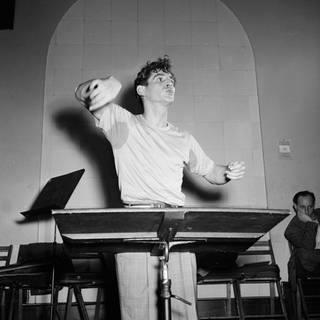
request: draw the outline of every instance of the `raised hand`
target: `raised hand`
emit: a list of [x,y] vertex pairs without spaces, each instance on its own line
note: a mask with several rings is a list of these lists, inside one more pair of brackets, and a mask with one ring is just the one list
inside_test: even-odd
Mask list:
[[75,94],[77,98],[89,111],[94,112],[111,102],[118,94],[121,89],[121,83],[117,79],[112,76],[107,78],[91,80],[79,85],[76,90]]
[[231,180],[235,180],[240,179],[244,176],[245,172],[245,165],[243,161],[233,161],[235,162],[231,162],[227,165],[227,169],[225,172],[227,178]]

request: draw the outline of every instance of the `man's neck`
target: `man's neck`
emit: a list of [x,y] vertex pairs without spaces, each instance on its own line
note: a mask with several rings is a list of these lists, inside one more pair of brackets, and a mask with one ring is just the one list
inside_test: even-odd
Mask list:
[[145,103],[144,106],[144,111],[143,116],[147,123],[148,123],[153,126],[158,127],[166,127],[168,124],[168,106],[164,106],[163,104],[152,104]]

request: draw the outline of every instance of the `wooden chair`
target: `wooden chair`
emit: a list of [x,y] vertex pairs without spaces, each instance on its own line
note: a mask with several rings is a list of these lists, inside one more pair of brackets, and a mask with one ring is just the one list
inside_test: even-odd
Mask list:
[[[248,317],[258,319],[276,319],[274,318],[288,319],[283,290],[281,284],[280,271],[275,259],[271,241],[270,239],[266,240],[261,240],[257,242],[247,250],[239,255],[239,258],[244,257],[253,257],[258,262],[246,264],[239,268],[240,277],[236,283],[239,292],[241,293],[240,286],[244,284],[261,284],[266,283],[269,287],[269,293],[268,297],[270,302],[269,312],[266,311],[262,314],[248,315],[244,314],[244,319]],[[276,290],[278,295],[278,299],[280,304],[278,312],[275,304],[276,300]],[[239,299],[241,304],[243,300],[240,294]]]
[[[7,245],[5,246],[0,246],[0,268],[3,267],[7,267],[10,263],[12,254],[13,246],[14,245]],[[7,296],[9,292],[9,288],[5,286],[0,284],[0,301],[1,315],[1,319],[5,319],[5,311],[6,303],[5,305],[6,296]]]
[[105,286],[105,275],[101,274],[93,273],[77,273],[63,274],[57,281],[57,285],[63,287],[67,287],[68,289],[66,304],[64,315],[63,319],[69,320],[72,303],[72,299],[74,295],[76,303],[78,310],[81,320],[89,320],[88,313],[86,307],[87,303],[85,303],[82,293],[82,289],[96,288],[97,292],[96,301],[94,302],[95,306],[94,320],[98,320],[100,315],[102,298],[102,293]]
[[[249,318],[262,319],[273,319],[277,318],[288,319],[284,298],[280,281],[280,276],[279,269],[275,262],[271,241],[267,240],[263,241],[261,240],[257,242],[246,251],[239,254],[238,261],[245,258],[255,261],[254,263],[247,263],[240,267],[232,268],[229,270],[225,270],[221,273],[214,270],[207,276],[202,279],[198,284],[210,284],[225,283],[227,287],[227,293],[232,286],[234,294],[237,309],[237,315],[232,315],[230,312],[230,293],[227,294],[228,304],[227,312],[223,319],[245,319]],[[269,312],[264,312],[264,314],[247,314],[243,297],[241,293],[241,287],[245,284],[252,284],[254,283],[266,283],[270,288],[268,297],[270,302]],[[276,299],[275,290],[275,286],[277,289],[281,312],[276,312],[275,303]],[[219,319],[211,316],[208,319]],[[258,299],[260,297],[254,297]]]
[[[25,276],[19,272],[12,275],[12,286],[14,293],[11,302],[12,308],[10,310],[18,309],[18,316],[21,320],[23,312],[22,307],[30,305],[30,298],[37,296],[51,295],[50,303],[47,302],[45,305],[50,307],[50,318],[57,319],[62,319],[61,313],[58,307],[59,301],[59,293],[64,287],[68,287],[68,292],[64,319],[68,319],[70,315],[70,310],[73,294],[75,296],[81,320],[88,320],[89,318],[81,292],[81,288],[94,286],[98,281],[96,273],[88,274],[87,272],[79,273],[75,271],[72,263],[66,252],[63,244],[53,243],[32,243],[20,246],[18,257],[18,263],[23,266],[27,266],[31,264],[40,264],[44,261],[48,262],[48,266],[47,273],[35,273],[31,269]],[[9,317],[12,317],[13,312],[9,312]],[[17,308],[12,307],[16,304]]]
[[[67,288],[67,298],[63,318],[65,320],[69,319],[72,305],[73,304],[77,305],[79,315],[81,320],[88,320],[89,318],[86,306],[89,304],[95,305],[94,314],[94,320],[98,320],[100,318],[101,308],[102,304],[107,305],[106,311],[108,318],[117,319],[121,316],[117,307],[119,301],[109,295],[112,293],[116,293],[114,283],[115,279],[114,260],[113,255],[95,254],[87,254],[83,255],[71,254],[71,258],[73,265],[73,270],[70,272],[63,272],[57,275],[56,285],[63,288]],[[87,289],[96,289],[96,297],[94,302],[84,302],[83,292]],[[74,296],[76,302],[72,302]]]
[[3,308],[3,319],[12,320],[17,315],[18,319],[21,320],[23,319],[23,312],[22,308],[23,302],[23,294],[24,290],[28,290],[32,288],[41,288],[46,287],[50,285],[50,269],[50,265],[46,263],[40,264],[25,264],[23,265],[15,264],[0,268],[0,285],[5,287],[10,291],[9,308],[7,315],[5,308]]
[[[25,313],[24,310],[32,303],[30,298],[34,296],[53,295],[50,303],[41,303],[42,307],[45,307],[44,312],[48,315],[48,307],[52,308],[53,316],[54,319],[69,319],[73,295],[75,298],[75,302],[78,308],[80,319],[85,320],[89,319],[86,307],[88,303],[84,301],[82,291],[85,289],[96,289],[97,293],[97,300],[89,303],[95,305],[95,314],[94,319],[98,319],[101,312],[101,306],[103,299],[108,300],[108,317],[115,298],[110,299],[103,296],[104,290],[107,286],[111,292],[110,279],[110,266],[113,263],[106,258],[86,256],[73,256],[71,261],[69,256],[62,244],[42,243],[33,243],[19,246],[18,263],[0,269],[0,285],[2,284],[11,290],[10,308],[8,308],[7,316],[2,319],[10,320],[17,316],[18,320],[22,320]],[[67,300],[63,301],[64,311],[59,304],[58,305],[60,293],[63,288],[67,288]],[[52,289],[52,279],[54,269],[54,286]],[[100,265],[104,260],[108,266]],[[95,259],[100,261],[95,264]],[[117,317],[110,317],[114,319]]]
[[7,266],[10,264],[12,254],[13,246],[14,245],[9,245],[5,246],[0,246],[0,267]]
[[[55,287],[52,291],[52,273],[54,262],[49,252],[49,255],[44,255],[41,251],[42,244],[30,244],[28,245],[20,245],[17,261],[15,264],[10,264],[5,267],[0,268],[0,284],[5,286],[10,289],[10,295],[8,303],[9,307],[3,319],[10,320],[16,318],[22,320],[25,306],[30,305],[29,299],[32,293],[38,295],[51,295],[53,292],[53,305],[56,305],[56,300],[58,287]],[[28,250],[35,245],[37,250]]]
[[[97,288],[97,300],[91,303],[95,305],[95,311],[94,320],[99,319],[104,289],[110,284],[110,261],[102,259],[108,263],[107,267],[103,266],[101,271],[87,269],[87,260],[84,264],[84,268],[78,267],[76,269],[64,251],[63,245],[58,245],[55,249],[54,259],[52,259],[52,244],[44,243],[34,243],[36,244],[21,245],[19,251],[17,264],[10,264],[5,267],[0,268],[0,286],[10,289],[9,306],[6,311],[3,303],[3,314],[1,319],[10,320],[17,318],[20,320],[24,319],[24,307],[30,304],[29,298],[34,295],[49,295],[53,294],[51,302],[44,305],[53,309],[53,319],[69,319],[73,295],[76,299],[76,304],[78,308],[80,319],[85,320],[89,319],[82,293],[82,289]],[[60,315],[58,304],[59,294],[62,288],[67,288],[68,292],[64,314]],[[53,291],[52,288],[52,277],[53,263],[55,266],[55,281]],[[113,303],[115,298],[112,298],[109,303]],[[85,257],[84,261],[88,258],[92,260],[92,257]],[[81,256],[79,260],[84,259]]]
[[[206,276],[199,278],[197,284],[198,286],[207,285],[225,285],[226,291],[226,305],[224,308],[224,315],[217,314],[213,315],[212,314],[204,315],[200,316],[200,320],[209,319],[244,319],[243,316],[244,315],[242,303],[239,303],[240,299],[235,298],[236,308],[236,314],[233,314],[232,309],[232,290],[235,297],[240,297],[239,286],[236,284],[237,280],[237,275],[232,273],[231,271],[222,272],[221,270],[217,271],[212,273],[212,272]],[[203,300],[207,301],[213,300],[215,299],[208,298],[203,299]],[[198,304],[202,300],[198,299]]]

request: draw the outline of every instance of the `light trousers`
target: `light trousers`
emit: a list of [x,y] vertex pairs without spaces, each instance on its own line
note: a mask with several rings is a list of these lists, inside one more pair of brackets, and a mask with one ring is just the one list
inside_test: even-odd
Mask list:
[[[118,280],[121,315],[121,320],[158,320],[161,313],[162,303],[159,293],[160,266],[159,257],[150,255],[149,253],[121,253],[116,255],[116,268]],[[170,253],[168,266],[169,274],[169,279],[171,279],[171,290],[172,294],[179,296],[193,304],[190,306],[176,299],[171,299],[171,308],[172,320],[197,320],[196,297],[196,262],[194,254],[186,252],[178,253],[174,252]]]

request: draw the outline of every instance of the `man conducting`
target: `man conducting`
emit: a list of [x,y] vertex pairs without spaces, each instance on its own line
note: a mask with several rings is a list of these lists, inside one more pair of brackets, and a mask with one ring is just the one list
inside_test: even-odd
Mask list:
[[[211,183],[220,185],[243,177],[245,172],[244,163],[239,161],[231,162],[227,165],[218,165],[206,155],[192,135],[180,129],[168,122],[168,111],[174,101],[176,80],[171,70],[169,58],[165,56],[155,61],[146,63],[135,78],[135,89],[143,107],[143,114],[135,115],[113,102],[121,88],[121,84],[112,76],[105,79],[97,79],[88,81],[78,86],[76,90],[76,96],[81,102],[96,118],[97,126],[101,128],[112,146],[119,183],[121,198],[125,206],[134,208],[138,206],[155,208],[184,206],[185,197],[181,190],[183,175],[183,171],[185,167],[195,174],[202,176]],[[116,265],[119,289],[121,313],[122,320],[158,320],[158,296],[159,258],[152,256],[148,253],[122,253],[116,255]],[[191,307],[173,298],[172,305],[172,320],[197,320],[196,303],[196,265],[194,253],[170,253],[169,269],[173,293],[193,303]]]

